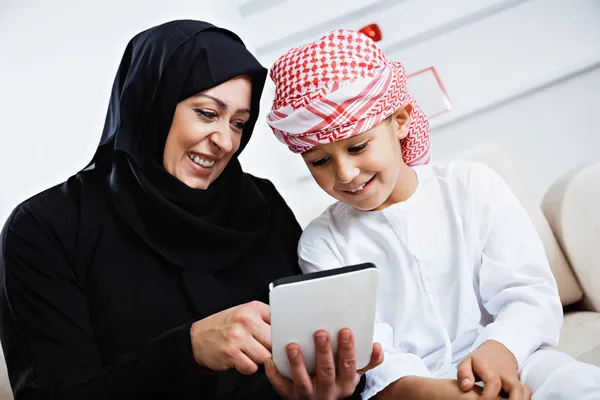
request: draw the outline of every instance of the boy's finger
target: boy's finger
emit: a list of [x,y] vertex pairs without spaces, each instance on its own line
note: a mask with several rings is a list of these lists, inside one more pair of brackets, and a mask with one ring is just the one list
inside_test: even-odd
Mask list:
[[461,389],[465,392],[472,390],[475,384],[475,378],[474,376],[471,357],[466,357],[459,365],[457,372],[457,379],[459,383]]
[[480,377],[484,384],[484,389],[481,398],[483,400],[496,400],[498,397],[502,388],[502,382],[499,374],[489,368],[488,368],[487,364],[480,359],[471,359],[472,369],[475,374]]
[[526,386],[519,380],[518,376],[506,378],[502,376],[502,387],[504,392],[508,394],[508,398],[511,400],[530,400],[531,396]]

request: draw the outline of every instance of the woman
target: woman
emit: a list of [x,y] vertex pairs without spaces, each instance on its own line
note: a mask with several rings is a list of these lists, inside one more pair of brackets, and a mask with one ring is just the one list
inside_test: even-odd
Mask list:
[[[352,340],[341,346],[340,354],[351,363],[338,363],[338,375],[326,373],[335,370],[329,339],[320,348],[322,358],[316,378],[311,382],[300,356],[290,359],[295,371],[293,383],[280,377],[269,361],[270,337],[268,299],[268,282],[280,277],[299,273],[296,249],[301,230],[289,208],[270,182],[243,173],[237,158],[249,140],[258,115],[259,100],[267,73],[233,33],[198,21],[175,21],[142,32],[129,42],[115,80],[101,142],[89,167],[59,185],[37,195],[18,206],[5,224],[0,247],[1,297],[1,338],[13,390],[17,399],[146,398],[278,398],[272,386],[285,398],[339,398],[352,393],[357,383]],[[380,348],[375,348],[373,366],[379,363]],[[263,366],[266,362],[272,384],[267,380]]]

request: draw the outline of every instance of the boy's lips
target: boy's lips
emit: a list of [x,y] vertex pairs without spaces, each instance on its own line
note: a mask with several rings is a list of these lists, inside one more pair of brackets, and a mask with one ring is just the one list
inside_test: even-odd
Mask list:
[[376,175],[372,177],[366,182],[352,189],[341,190],[344,192],[350,195],[357,195],[361,194],[367,190],[370,186]]

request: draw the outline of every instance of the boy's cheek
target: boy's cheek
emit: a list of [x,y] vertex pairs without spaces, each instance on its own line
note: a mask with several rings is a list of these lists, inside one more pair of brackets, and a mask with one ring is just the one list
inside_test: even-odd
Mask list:
[[330,195],[335,197],[335,189],[334,191],[335,180],[333,179],[326,179],[325,177],[316,175],[317,174],[313,174],[313,178],[320,188]]

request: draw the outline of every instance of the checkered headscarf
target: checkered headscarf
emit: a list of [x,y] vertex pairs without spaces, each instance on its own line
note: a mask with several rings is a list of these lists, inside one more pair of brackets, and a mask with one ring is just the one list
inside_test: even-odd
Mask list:
[[381,49],[368,37],[361,33],[340,29],[332,32],[316,41],[291,49],[277,60],[271,70],[270,75],[276,87],[275,97],[267,121],[278,139],[289,147],[292,152],[301,153],[315,146],[347,138],[367,131],[409,103],[413,106],[408,135],[401,142],[403,158],[408,165],[426,164],[430,158],[429,122],[425,114],[412,97],[406,91],[406,73],[401,63],[386,59]]

